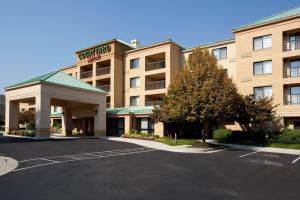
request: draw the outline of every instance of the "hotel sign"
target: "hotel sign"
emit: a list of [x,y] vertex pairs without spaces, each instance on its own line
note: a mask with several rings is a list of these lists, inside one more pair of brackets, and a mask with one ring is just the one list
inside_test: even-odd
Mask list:
[[87,60],[89,63],[94,61],[97,60],[101,59],[101,55],[104,54],[111,52],[111,46],[109,45],[105,45],[103,46],[98,47],[79,53],[78,56],[79,60]]

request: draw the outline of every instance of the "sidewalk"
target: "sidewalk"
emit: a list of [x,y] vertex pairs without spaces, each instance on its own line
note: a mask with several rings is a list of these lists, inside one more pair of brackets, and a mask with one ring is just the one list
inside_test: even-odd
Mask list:
[[300,150],[292,149],[281,148],[269,147],[250,146],[246,145],[231,144],[219,143],[213,140],[208,140],[205,142],[212,144],[224,146],[231,148],[243,150],[256,151],[260,152],[277,153],[287,154],[296,155],[300,155]]
[[172,146],[164,144],[159,142],[147,140],[133,139],[129,138],[115,137],[106,137],[103,139],[112,140],[110,141],[126,142],[136,144],[142,146],[159,150],[167,151],[171,152],[182,153],[212,153],[220,151],[222,151],[222,149],[208,148],[206,149],[191,147],[191,145]]
[[0,176],[1,176],[8,173],[13,170],[17,168],[18,164],[18,161],[11,158],[7,157],[0,156]]

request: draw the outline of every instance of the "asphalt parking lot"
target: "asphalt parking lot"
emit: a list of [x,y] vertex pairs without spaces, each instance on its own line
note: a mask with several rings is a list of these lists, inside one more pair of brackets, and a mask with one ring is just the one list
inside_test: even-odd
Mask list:
[[5,138],[0,137],[0,155],[11,157],[19,161],[19,166],[14,171],[0,177],[0,189],[1,199],[108,199],[217,199],[265,199],[287,199],[291,200],[300,198],[299,186],[300,182],[300,156],[292,155],[256,152],[227,149],[216,153],[206,154],[189,154],[160,151],[131,144],[99,139],[85,139],[38,141],[31,141],[20,139]]

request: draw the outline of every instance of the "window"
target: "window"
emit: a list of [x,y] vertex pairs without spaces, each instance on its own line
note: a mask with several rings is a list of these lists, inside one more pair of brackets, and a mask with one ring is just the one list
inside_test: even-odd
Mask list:
[[136,88],[140,86],[140,78],[138,77],[133,77],[135,78],[130,78],[130,88]]
[[215,56],[217,60],[226,59],[227,57],[227,47],[222,47],[224,48],[213,49],[212,51]]
[[272,35],[265,35],[267,36],[262,36],[254,38],[253,41],[253,49],[256,50],[268,48],[271,48],[272,46]]
[[146,118],[147,117],[143,118],[137,118],[137,128],[139,132],[154,133],[154,121],[150,118]]
[[293,34],[289,36],[290,50],[296,50],[300,48],[300,33],[295,33],[297,34]]
[[138,96],[131,96],[130,99],[130,106],[139,106],[140,102],[140,97]]
[[290,87],[290,91],[291,97],[290,102],[291,100],[291,104],[300,104],[300,86],[293,86],[295,87]]
[[264,61],[260,62],[255,62],[253,65],[253,74],[256,75],[263,75],[272,74],[272,61]]
[[54,106],[54,112],[62,112],[62,107]]
[[140,60],[141,59],[137,58],[135,59],[131,59],[130,62],[130,69],[134,69],[139,68]]
[[263,87],[258,87],[254,88],[254,95],[256,100],[262,99],[265,98],[271,98],[272,96],[272,86],[267,86]]
[[290,76],[293,77],[299,77],[300,75],[300,60],[293,60],[291,61],[290,62]]

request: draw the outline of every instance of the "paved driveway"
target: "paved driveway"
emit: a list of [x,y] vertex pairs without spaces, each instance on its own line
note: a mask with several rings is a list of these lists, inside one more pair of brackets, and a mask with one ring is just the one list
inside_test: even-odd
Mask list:
[[247,199],[281,199],[298,200],[300,196],[299,186],[300,182],[300,161],[293,163],[297,156],[291,155],[252,152],[228,149],[221,152],[210,154],[189,154],[165,152],[126,143],[122,143],[97,139],[84,139],[41,141],[30,142],[26,140],[0,138],[0,155],[13,157],[19,161],[19,166],[15,171],[0,177],[0,189],[1,199],[89,199],[175,199]]

